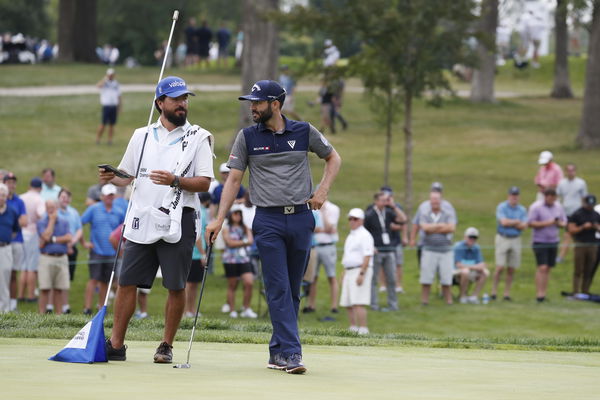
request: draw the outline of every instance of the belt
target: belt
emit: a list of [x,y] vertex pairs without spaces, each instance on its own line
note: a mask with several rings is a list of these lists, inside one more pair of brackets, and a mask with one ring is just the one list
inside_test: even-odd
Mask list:
[[0,242],[0,247],[4,247],[10,245],[10,242]]
[[47,256],[56,257],[60,257],[66,255],[66,253],[40,253]]
[[335,243],[333,242],[329,242],[331,243],[319,243],[314,246],[318,246],[316,247],[326,246],[335,245]]
[[310,209],[308,203],[304,203],[304,204],[284,206],[268,207],[256,207],[258,209],[275,213],[287,215],[301,213],[299,212],[304,212]]
[[509,238],[510,239],[519,237],[519,235],[507,235],[500,233],[497,234],[505,238]]
[[361,266],[357,266],[355,267],[343,267],[347,270],[352,270],[354,269],[361,268]]

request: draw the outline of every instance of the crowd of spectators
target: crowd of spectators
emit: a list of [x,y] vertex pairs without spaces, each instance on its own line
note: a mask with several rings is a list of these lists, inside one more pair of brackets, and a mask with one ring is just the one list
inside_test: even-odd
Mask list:
[[50,43],[47,39],[39,39],[26,36],[21,33],[13,34],[6,32],[0,36],[0,64],[32,64],[51,61],[55,59],[58,55],[58,45]]

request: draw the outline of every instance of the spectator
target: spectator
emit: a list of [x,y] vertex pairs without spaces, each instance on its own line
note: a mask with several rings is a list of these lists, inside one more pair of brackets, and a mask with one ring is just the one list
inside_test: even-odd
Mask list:
[[167,58],[165,64],[166,68],[171,68],[173,64],[173,51],[171,46],[167,50],[168,41],[163,40],[156,50],[154,51],[154,55],[157,65],[162,66],[162,63],[165,56],[165,48],[167,51]]
[[373,274],[371,294],[371,308],[374,310],[379,310],[378,299],[378,279],[379,269],[382,268],[386,276],[388,309],[380,309],[383,311],[391,310],[393,311],[398,310],[397,297],[395,290],[396,283],[395,278],[395,272],[396,264],[395,251],[398,244],[394,239],[393,231],[399,231],[402,223],[406,221],[406,215],[398,208],[389,194],[382,192],[378,192],[374,197],[374,207],[366,212],[364,223],[365,227],[373,237],[376,250],[373,265]]
[[321,87],[319,90],[319,101],[321,105],[321,126],[320,130],[324,133],[326,129],[329,129],[332,134],[336,134],[332,118],[334,107],[333,99],[334,93],[332,82],[333,79],[329,76],[330,74],[326,72],[323,78]]
[[559,228],[565,228],[567,221],[563,207],[556,201],[557,197],[556,191],[552,187],[544,190],[544,200],[533,204],[529,211],[528,220],[529,226],[533,228],[533,250],[535,255],[537,267],[535,282],[536,284],[536,299],[538,303],[546,302],[546,294],[550,273],[550,271],[555,265],[559,240]]
[[[318,210],[312,210],[312,212],[315,223],[311,240],[311,245],[308,263],[304,273],[303,280],[301,285],[305,290],[305,297],[308,297],[308,305],[302,309],[302,313],[310,313],[316,311],[316,297],[310,298],[313,283],[316,275],[317,265],[317,259],[318,257],[316,248],[317,244],[315,237],[317,233],[324,233],[324,227],[320,211]],[[337,309],[334,305],[335,309],[337,313]]]
[[198,44],[198,52],[200,63],[204,61],[207,67],[209,67],[209,57],[210,43],[212,39],[213,34],[208,25],[205,19],[202,23],[201,27],[197,29],[196,33]]
[[92,185],[88,187],[85,203],[86,207],[87,207],[96,203],[100,202],[101,198],[101,191],[103,185],[105,185],[101,182]]
[[428,305],[431,286],[433,283],[437,272],[441,283],[443,296],[447,304],[453,304],[451,289],[454,262],[452,250],[452,235],[455,230],[456,224],[456,219],[454,215],[441,207],[441,192],[430,192],[430,204],[431,208],[430,212],[419,217],[420,229],[424,232],[423,243],[423,249],[421,259],[420,282],[422,286],[422,291],[421,300],[423,305]]
[[315,245],[314,249],[315,253],[315,269],[309,293],[309,307],[315,309],[316,305],[317,283],[321,264],[324,267],[330,289],[331,312],[337,313],[338,289],[338,282],[336,276],[337,254],[336,246],[339,239],[337,229],[340,213],[339,207],[327,200],[318,212],[323,226],[322,232],[315,232],[314,237]]
[[252,231],[243,224],[242,213],[239,206],[232,209],[228,215],[228,225],[223,228],[223,237],[226,246],[223,255],[223,262],[228,283],[227,292],[227,301],[231,310],[229,316],[232,318],[238,318],[238,313],[235,308],[235,291],[238,285],[238,281],[242,280],[243,288],[243,308],[239,316],[247,318],[257,318],[257,314],[250,307],[254,279],[247,248],[253,243]]
[[0,183],[0,313],[10,312],[10,284],[11,272],[13,263],[12,256],[11,242],[20,230],[18,213],[12,207],[8,206],[7,201],[9,193],[9,189],[4,183]]
[[210,204],[210,196],[207,192],[198,193],[200,200],[200,207],[197,218],[199,219],[201,229],[197,236],[196,243],[193,249],[192,258],[192,263],[190,271],[188,275],[185,289],[186,301],[184,317],[191,318],[195,317],[197,307],[196,300],[199,285],[202,281],[204,276],[204,268],[207,268],[206,252],[205,230],[208,223],[208,208]]
[[341,110],[343,103],[343,96],[345,85],[344,79],[338,77],[332,80],[331,84],[332,98],[332,105],[330,109],[330,116],[332,127],[332,132],[335,132],[335,122],[337,118],[342,124],[342,129],[345,130],[348,128],[348,124],[344,118],[341,114]]
[[238,30],[237,36],[236,37],[235,54],[236,66],[240,66],[242,57],[243,52],[244,40],[244,34],[242,30]]
[[[218,44],[218,58],[217,63],[219,67],[227,68],[228,48],[229,44],[231,40],[231,32],[227,28],[225,24],[223,23],[218,31],[217,30],[216,36]],[[223,65],[220,64],[223,63]]]
[[597,251],[598,244],[596,238],[596,232],[600,231],[600,214],[593,209],[596,204],[596,196],[589,194],[584,197],[582,206],[568,218],[568,230],[572,234],[575,241],[575,245],[574,254],[575,254],[573,280],[573,293],[576,294],[580,293],[589,294],[591,285],[594,267],[596,263]]
[[[455,274],[458,278],[460,286],[460,291],[459,300],[461,304],[480,304],[479,295],[489,276],[489,272],[483,258],[480,247],[477,243],[479,232],[475,227],[470,227],[465,231],[464,240],[457,243],[454,247],[454,261],[456,269]],[[476,283],[472,295],[468,296],[468,289],[470,282]]]
[[38,271],[39,286],[40,290],[39,311],[41,314],[47,312],[47,307],[49,300],[50,291],[54,290],[53,300],[54,304],[54,310],[56,314],[62,314],[64,297],[63,291],[68,290],[70,286],[69,277],[69,269],[67,252],[69,243],[71,242],[72,236],[69,232],[69,222],[58,215],[58,204],[56,200],[46,200],[46,216],[36,223],[40,240],[40,255]]
[[[78,254],[77,243],[82,239],[82,226],[80,216],[77,210],[70,205],[72,200],[72,194],[68,189],[63,187],[59,193],[58,206],[58,216],[68,221],[69,227],[69,232],[71,235],[71,240],[67,245],[67,249],[69,272],[69,281],[73,283]],[[63,292],[64,296],[63,303],[63,313],[67,314],[71,312],[69,302],[69,288]]]
[[199,59],[198,54],[198,42],[196,22],[196,18],[190,18],[188,22],[188,26],[185,28],[184,32],[186,40],[186,60],[185,62],[186,66],[193,66],[197,64]]
[[105,184],[102,189],[101,202],[88,207],[81,217],[82,224],[90,224],[90,242],[83,241],[86,248],[90,250],[89,263],[89,271],[90,277],[86,287],[85,296],[84,315],[92,315],[92,310],[91,310],[94,292],[97,285],[99,288],[99,302],[103,302],[108,289],[108,285],[114,262],[115,250],[111,244],[109,238],[114,229],[120,225],[124,220],[123,210],[112,206],[117,189],[113,184]]
[[26,227],[23,227],[24,249],[23,271],[19,277],[18,288],[18,298],[24,298],[29,302],[36,302],[35,291],[37,284],[37,275],[39,260],[39,238],[37,230],[37,222],[42,218],[45,213],[45,202],[41,196],[42,182],[40,178],[35,177],[30,182],[30,186],[28,191],[20,196],[25,204],[28,222]]
[[373,257],[375,250],[373,237],[363,226],[365,215],[362,209],[354,208],[348,213],[349,224],[351,230],[345,241],[342,262],[344,270],[340,300],[340,306],[347,309],[350,326],[349,330],[361,335],[370,333],[367,324],[367,312],[366,307],[370,302],[372,288],[370,283],[373,279]]
[[294,109],[295,105],[295,98],[294,93],[296,85],[296,82],[290,74],[288,65],[281,65],[281,72],[279,78],[279,82],[286,92],[286,99],[282,108],[282,112],[286,115],[290,116],[296,120],[301,120],[300,116],[296,113]]
[[560,166],[553,161],[553,154],[549,151],[542,151],[539,156],[538,163],[540,167],[534,181],[538,188],[536,200],[539,201],[545,198],[544,193],[545,189],[556,189],[563,176],[563,172]]
[[[22,230],[20,229],[19,231],[11,243],[13,264],[12,267],[10,283],[10,311],[15,311],[17,308],[17,271],[21,271],[23,266],[24,250]],[[27,226],[27,218],[25,205],[22,199],[15,193],[17,178],[11,171],[4,176],[3,181],[9,191],[7,201],[7,205],[15,210],[19,216],[19,224],[20,228],[23,228]]]
[[[213,189],[210,211],[210,216],[211,220],[215,218],[223,189],[229,175],[230,169],[226,164],[227,163],[222,163],[219,168],[219,171],[221,175],[221,183]],[[235,203],[240,204],[244,202],[244,195],[246,191],[243,185],[240,185],[240,188],[236,197]]]
[[41,195],[44,200],[50,200],[48,199],[56,200],[58,199],[58,195],[61,189],[61,187],[55,183],[55,173],[54,169],[50,168],[46,168],[42,170],[42,188]]
[[112,143],[114,131],[114,126],[117,121],[117,116],[121,109],[122,103],[120,86],[118,82],[115,78],[115,71],[112,67],[106,71],[106,75],[96,85],[100,90],[100,101],[102,108],[102,114],[101,123],[97,130],[96,141],[99,145],[106,125],[108,127],[108,144],[111,145]]
[[335,66],[340,57],[340,53],[337,47],[333,43],[331,39],[326,39],[324,42],[324,55],[323,66],[326,68]]
[[[562,178],[559,183],[557,189],[557,193],[565,210],[568,219],[581,207],[583,198],[587,195],[587,185],[585,181],[577,176],[576,166],[573,162],[566,165],[566,177]],[[572,243],[572,239],[568,229],[566,229],[563,238],[563,243],[561,243],[559,255],[557,260],[558,264],[564,260]]]
[[524,206],[519,204],[519,199],[520,189],[514,185],[508,192],[508,199],[498,205],[496,210],[497,232],[495,239],[495,257],[496,267],[493,280],[493,285],[491,293],[491,299],[496,301],[497,295],[497,288],[503,272],[506,267],[506,276],[503,299],[506,301],[511,301],[510,292],[515,270],[520,267],[522,251],[521,236],[524,229],[527,228],[527,212]]

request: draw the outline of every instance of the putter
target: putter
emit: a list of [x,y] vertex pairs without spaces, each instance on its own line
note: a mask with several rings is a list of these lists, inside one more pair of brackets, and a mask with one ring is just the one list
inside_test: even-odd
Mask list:
[[[208,265],[204,266],[203,277],[199,297],[196,311],[193,326],[189,343],[187,355],[187,359],[185,364],[177,364],[172,367],[174,368],[183,369],[187,369],[191,368],[190,359],[190,355],[198,317],[206,280]],[[212,238],[212,234],[210,235],[208,247],[206,261],[210,260],[213,245],[214,244],[210,243]]]

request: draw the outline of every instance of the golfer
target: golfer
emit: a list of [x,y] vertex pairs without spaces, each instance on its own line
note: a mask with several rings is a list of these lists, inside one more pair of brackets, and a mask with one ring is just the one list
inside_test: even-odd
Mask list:
[[[184,310],[185,302],[185,286],[191,265],[193,247],[196,240],[195,211],[200,209],[199,199],[195,192],[206,192],[213,176],[212,157],[213,138],[209,132],[187,121],[188,95],[192,95],[183,79],[171,76],[161,80],[156,88],[155,107],[160,113],[159,119],[152,125],[135,130],[118,169],[134,176],[139,171],[125,223],[125,247],[114,311],[114,323],[111,337],[106,343],[107,356],[109,360],[126,360],[126,348],[124,341],[128,323],[135,310],[137,288],[151,288],[159,265],[162,271],[164,287],[168,289],[168,295],[165,314],[165,326],[163,339],[154,356],[154,363],[172,363],[172,344]],[[101,180],[122,186],[130,183],[133,178],[121,178],[100,167],[99,174]]]
[[[249,189],[251,202],[257,206],[252,229],[262,264],[262,270],[273,331],[269,347],[270,355],[268,367],[296,374],[307,371],[302,361],[302,351],[298,331],[297,321],[300,299],[300,286],[308,261],[313,230],[315,224],[311,209],[319,209],[326,200],[330,188],[340,168],[341,160],[338,154],[321,133],[308,123],[290,120],[280,113],[287,93],[276,81],[262,80],[254,84],[250,94],[238,99],[251,101],[252,120],[257,124],[240,130],[236,138],[227,164],[231,170],[222,193],[217,218],[209,224],[206,230],[206,236],[216,238],[239,189],[245,169],[249,168]],[[322,180],[314,194],[308,156],[310,150],[326,162]]]

